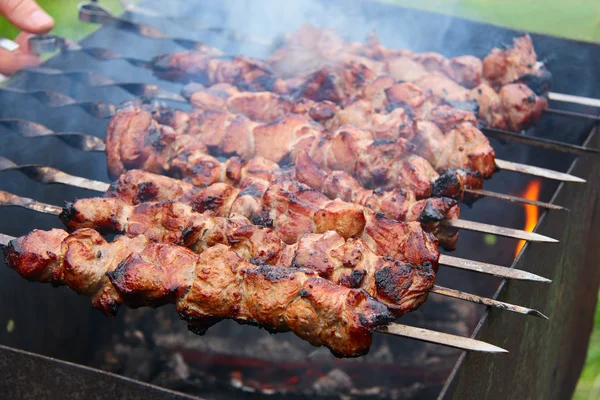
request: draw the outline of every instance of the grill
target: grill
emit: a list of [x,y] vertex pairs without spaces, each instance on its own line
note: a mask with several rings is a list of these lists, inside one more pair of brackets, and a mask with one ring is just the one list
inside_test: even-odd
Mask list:
[[[510,281],[453,269],[441,269],[436,282],[452,288],[538,309],[550,318],[547,322],[434,295],[420,308],[402,318],[402,323],[472,337],[509,349],[510,355],[471,353],[420,342],[378,335],[367,357],[338,361],[323,349],[316,350],[292,335],[274,335],[225,320],[201,337],[193,336],[175,317],[173,308],[123,311],[110,322],[68,291],[28,284],[6,268],[0,269],[0,323],[11,327],[0,331],[0,389],[14,399],[34,394],[78,398],[188,398],[194,396],[218,399],[241,395],[252,397],[268,394],[287,395],[294,398],[347,396],[365,398],[531,398],[569,398],[576,383],[584,360],[600,279],[598,268],[600,215],[596,212],[600,188],[600,165],[595,159],[490,138],[498,158],[569,173],[587,180],[586,185],[542,180],[539,198],[572,210],[543,212],[534,231],[560,240],[558,244],[528,243],[515,260],[516,240],[462,230],[457,250],[452,255],[528,271],[554,280],[552,284]],[[154,26],[169,38],[143,37],[132,26],[109,21],[79,44],[84,48],[104,48],[137,60],[148,60],[159,54],[181,50],[190,43],[173,37],[200,41],[232,53],[264,58],[272,51],[268,43],[308,20],[319,26],[328,26],[356,41],[375,29],[387,47],[439,52],[449,57],[470,53],[482,59],[492,47],[510,42],[517,32],[484,24],[365,1],[339,2],[304,1],[284,5],[267,0],[260,2],[174,2],[167,17],[128,11],[122,18]],[[3,124],[0,129],[5,144],[0,153],[18,164],[45,164],[76,176],[107,182],[105,154],[74,149],[83,144],[78,132],[104,139],[109,119],[91,116],[113,111],[107,104],[116,105],[142,93],[133,83],[156,85],[153,95],[182,110],[188,107],[171,94],[181,92],[182,85],[157,79],[136,60],[99,61],[97,54],[69,50],[49,59],[42,68],[23,72],[0,91],[0,118],[32,121],[60,133],[74,133],[58,139],[52,135],[25,139],[15,134],[15,124]],[[552,58],[553,91],[600,99],[600,85],[595,79],[594,66],[600,62],[599,46],[532,34],[539,58]],[[598,149],[594,119],[548,114],[526,134]],[[35,184],[19,171],[3,171],[1,189],[58,206],[67,200],[92,196],[96,193],[70,186]],[[487,197],[460,211],[463,219],[522,229],[523,206]],[[33,229],[48,229],[59,226],[55,217],[21,209],[1,207],[0,232],[18,237]],[[487,190],[520,196],[531,181],[531,176],[501,172],[485,183]],[[588,106],[551,102],[550,107],[597,117],[599,109]],[[143,4],[146,9],[161,10],[161,2],[149,0]],[[61,93],[79,102],[74,104],[40,89]]]

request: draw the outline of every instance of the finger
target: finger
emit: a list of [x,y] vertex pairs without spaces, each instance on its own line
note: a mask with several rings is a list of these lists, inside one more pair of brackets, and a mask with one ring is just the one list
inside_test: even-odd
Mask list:
[[0,0],[0,14],[5,16],[11,23],[20,29],[28,32],[40,34],[41,33],[45,33],[52,29],[54,25],[54,21],[42,8],[38,6],[36,2],[32,0]]
[[22,47],[12,52],[3,48],[0,48],[0,74],[9,76],[13,74],[20,69],[29,66],[36,66],[40,64],[40,59],[36,56],[23,51],[22,52]]

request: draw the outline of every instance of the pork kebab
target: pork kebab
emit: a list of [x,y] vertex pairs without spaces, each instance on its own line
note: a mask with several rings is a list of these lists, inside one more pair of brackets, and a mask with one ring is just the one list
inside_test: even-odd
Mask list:
[[234,115],[219,126],[217,121],[205,120],[205,125],[197,125],[201,128],[184,134],[173,121],[183,114],[151,108],[136,103],[127,108],[120,110],[110,123],[106,143],[107,160],[110,174],[116,177],[130,169],[141,169],[180,178],[189,178],[195,185],[200,186],[230,179],[227,175],[227,163],[222,163],[208,153],[208,149],[227,155],[237,154],[248,160],[256,155],[277,162],[296,161],[304,152],[325,171],[344,171],[356,178],[362,186],[373,189],[381,187],[385,190],[402,189],[414,191],[416,198],[428,197],[432,194],[449,197],[461,197],[465,187],[481,188],[481,178],[479,174],[464,170],[447,170],[441,178],[426,160],[414,153],[415,146],[402,137],[396,140],[375,140],[369,132],[350,126],[331,132],[326,131],[309,117],[291,114],[270,124],[256,123],[240,115]]
[[[314,270],[253,264],[238,255],[229,246],[218,244],[197,255],[187,248],[167,243],[155,243],[142,235],[134,237],[122,236],[109,244],[96,230],[82,229],[70,234],[62,230],[54,229],[50,231],[38,230],[10,242],[4,251],[7,264],[25,278],[34,281],[51,283],[56,286],[65,285],[79,294],[90,297],[93,307],[112,317],[123,304],[135,308],[147,306],[154,307],[174,303],[180,316],[194,333],[204,334],[208,328],[223,319],[232,319],[241,323],[254,324],[274,332],[291,331],[314,346],[327,346],[337,357],[355,357],[368,353],[373,329],[388,325],[394,317],[388,308],[368,294],[365,289],[342,286],[319,276]],[[422,274],[426,282],[435,275],[432,269],[420,272],[404,264],[397,265],[406,268],[404,275],[410,279],[412,271]],[[396,262],[391,260],[377,271],[386,271],[396,268]],[[383,280],[386,285],[394,286],[396,292],[403,290],[393,280]],[[408,295],[417,298],[421,288]],[[423,286],[422,296],[427,297],[427,289]],[[375,282],[371,282],[371,287],[376,288]]]
[[[173,117],[167,123],[180,132],[208,132],[208,127],[226,132],[232,124],[233,114],[241,114],[254,121],[270,123],[289,114],[299,114],[306,115],[322,125],[329,131],[336,131],[350,125],[370,132],[375,140],[396,140],[403,138],[416,144],[415,153],[427,160],[437,172],[442,173],[449,169],[467,169],[478,173],[483,177],[490,177],[495,168],[494,152],[487,139],[474,125],[476,118],[471,112],[435,103],[420,88],[408,83],[396,84],[391,81],[376,84],[382,93],[376,106],[365,100],[358,101],[344,108],[328,101],[317,102],[306,99],[296,100],[270,92],[241,92],[232,85],[218,84],[208,88],[190,85],[185,90],[196,110],[189,114],[173,110]],[[391,107],[396,107],[389,113],[376,112]]]
[[[425,234],[422,229],[434,235],[443,247],[450,250],[454,249],[458,236],[456,229],[440,224],[442,220],[458,218],[459,208],[455,201],[442,198],[434,198],[417,201],[406,198],[406,191],[397,191],[395,200],[385,193],[379,194],[364,190],[355,194],[364,198],[365,206],[337,199],[332,201],[320,192],[293,180],[281,178],[278,172],[272,173],[268,169],[273,163],[266,160],[254,160],[244,165],[241,175],[246,176],[237,187],[222,182],[204,187],[197,187],[187,182],[138,170],[128,171],[111,185],[103,198],[82,199],[67,205],[60,218],[71,229],[86,227],[115,229],[113,225],[122,220],[129,211],[121,211],[121,206],[136,206],[148,202],[176,201],[189,205],[193,211],[211,216],[230,217],[244,217],[258,225],[275,229],[285,243],[294,244],[305,234],[334,231],[345,239],[360,238],[370,245],[372,250],[378,254],[402,259],[408,245],[430,248],[433,238]],[[397,218],[391,219],[378,210],[386,210]],[[411,258],[411,262],[419,263],[418,259]],[[93,225],[79,225],[89,222]]]
[[[369,99],[369,88],[376,80],[384,78],[413,83],[438,99],[456,104],[475,103],[475,107],[468,105],[476,114],[480,123],[494,128],[520,130],[534,123],[540,118],[542,110],[547,107],[547,100],[538,96],[524,84],[508,83],[497,92],[488,83],[482,83],[471,89],[463,87],[449,77],[438,71],[431,72],[416,61],[406,57],[401,57],[390,67],[364,56],[353,55],[346,57],[347,53],[337,53],[333,63],[326,63],[312,73],[289,76],[285,71],[275,72],[268,63],[245,57],[237,57],[232,60],[217,59],[202,52],[180,52],[162,55],[153,60],[153,69],[156,75],[163,79],[198,82],[208,86],[218,83],[228,83],[248,91],[272,91],[277,93],[310,98],[318,101],[327,100],[346,106],[358,100]],[[297,51],[301,54],[294,53],[289,57],[302,57],[302,52],[294,48],[287,51]],[[273,64],[273,55],[270,60]]]

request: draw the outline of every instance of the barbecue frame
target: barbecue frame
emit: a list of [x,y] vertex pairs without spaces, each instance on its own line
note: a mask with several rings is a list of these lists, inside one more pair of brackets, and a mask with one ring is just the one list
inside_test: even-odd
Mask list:
[[[551,318],[549,322],[531,318],[526,319],[496,310],[490,310],[481,318],[473,336],[510,349],[511,354],[504,356],[462,353],[438,399],[504,399],[508,397],[527,398],[534,392],[542,398],[569,398],[576,384],[584,361],[600,282],[600,272],[593,263],[600,257],[600,238],[594,237],[592,227],[600,227],[600,215],[596,204],[600,198],[600,163],[590,160],[576,160],[568,171],[587,180],[586,185],[561,184],[554,194],[552,201],[575,211],[570,214],[556,212],[543,214],[535,231],[561,239],[558,245],[528,244],[512,266],[549,277],[555,282],[551,285],[531,285],[524,282],[502,282],[494,297],[511,303],[528,304],[541,310]],[[192,397],[134,380],[79,365],[0,345],[0,391],[9,397],[20,398],[33,392],[50,396],[59,394],[64,398],[86,398],[92,392],[96,398],[109,399],[119,397],[161,399],[173,398],[184,399]],[[453,38],[453,25],[469,25],[483,31],[500,31],[505,35],[515,35],[516,32],[434,14],[364,1],[359,1],[367,18],[395,18],[410,21],[416,26],[426,20],[442,21],[443,25],[427,22],[433,33],[435,26],[447,26],[448,40],[453,44],[447,50],[451,53],[459,51],[464,43]],[[600,60],[600,49],[589,44],[534,35],[534,40],[542,39],[562,42],[562,46],[575,46],[574,55],[578,51],[592,52],[588,62]],[[581,85],[577,88],[556,88],[560,93],[575,89],[585,96],[600,97],[600,85],[585,87]],[[600,140],[595,128],[587,138],[587,145],[598,148]],[[60,310],[60,305],[65,303],[64,294],[50,300],[52,309]],[[567,73],[570,58],[559,70],[551,68],[557,75],[566,73],[565,80],[577,72]],[[90,318],[80,307],[72,317]],[[333,3],[343,7],[342,1]],[[486,33],[486,40],[494,33]]]

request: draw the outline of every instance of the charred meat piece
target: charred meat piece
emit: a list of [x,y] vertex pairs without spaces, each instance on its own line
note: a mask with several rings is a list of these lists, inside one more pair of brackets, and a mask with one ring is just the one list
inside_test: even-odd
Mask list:
[[[29,280],[67,286],[77,293],[91,298],[93,306],[110,316],[115,315],[120,305],[124,304],[134,308],[149,306],[154,307],[174,303],[180,315],[195,333],[203,334],[210,326],[223,319],[232,319],[242,323],[259,325],[273,332],[291,331],[314,346],[326,346],[338,357],[353,357],[366,354],[371,344],[371,335],[373,330],[390,322],[393,318],[386,306],[372,298],[365,290],[348,288],[319,277],[317,273],[309,270],[255,265],[240,257],[225,245],[216,245],[199,255],[185,248],[171,244],[151,243],[144,235],[131,238],[123,236],[108,244],[97,232],[90,229],[82,229],[68,235],[62,230],[38,231],[12,241],[4,252],[8,265]],[[407,297],[415,297],[416,292],[408,292]],[[380,279],[385,285],[390,280]]]

